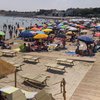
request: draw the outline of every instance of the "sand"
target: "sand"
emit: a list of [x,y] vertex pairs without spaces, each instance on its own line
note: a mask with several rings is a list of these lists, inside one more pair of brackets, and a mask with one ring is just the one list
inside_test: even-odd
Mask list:
[[[39,91],[41,90],[24,84],[23,83],[24,79],[21,76],[27,73],[35,76],[40,74],[44,74],[48,76],[50,76],[50,78],[48,78],[47,83],[48,86],[44,87],[43,90],[44,88],[47,92],[52,93],[53,97],[57,100],[63,100],[63,95],[64,94],[60,93],[60,80],[61,82],[62,78],[65,78],[66,84],[66,94],[67,100],[69,100],[72,95],[79,84],[86,74],[92,67],[94,63],[85,62],[81,61],[74,61],[74,66],[70,66],[66,65],[66,72],[64,73],[62,73],[58,71],[50,70],[52,71],[47,71],[47,67],[46,69],[45,64],[50,63],[57,63],[56,59],[59,58],[66,58],[70,57],[69,55],[65,54],[66,50],[63,50],[59,51],[43,52],[39,52],[23,53],[18,53],[16,57],[3,57],[2,55],[1,59],[5,60],[5,61],[18,63],[22,63],[26,64],[22,66],[22,71],[18,71],[17,74],[17,87],[21,88],[28,91]],[[4,78],[0,79],[0,87],[1,87],[5,86],[10,85],[14,86],[14,73],[13,73]],[[26,55],[24,54],[34,55],[36,57],[40,57],[40,62],[36,64],[28,63],[23,62],[23,55]],[[72,44],[70,48],[74,50],[75,49],[73,45]],[[73,56],[76,57],[78,56]],[[73,57],[72,55],[71,57]]]
[[11,64],[1,59],[0,60],[0,77],[2,77],[12,73],[15,71],[15,67]]

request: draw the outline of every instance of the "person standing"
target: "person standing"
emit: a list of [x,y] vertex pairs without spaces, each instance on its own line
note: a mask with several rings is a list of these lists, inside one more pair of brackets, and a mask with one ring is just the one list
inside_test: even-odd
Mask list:
[[11,29],[10,30],[9,32],[10,36],[10,40],[12,37],[12,33],[13,33]]

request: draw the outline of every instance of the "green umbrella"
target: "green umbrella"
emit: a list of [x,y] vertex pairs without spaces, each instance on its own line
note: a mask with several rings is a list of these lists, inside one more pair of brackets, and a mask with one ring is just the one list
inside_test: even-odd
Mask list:
[[6,34],[4,32],[0,31],[0,36],[4,36]]
[[59,27],[62,29],[66,29],[68,27],[64,25]]

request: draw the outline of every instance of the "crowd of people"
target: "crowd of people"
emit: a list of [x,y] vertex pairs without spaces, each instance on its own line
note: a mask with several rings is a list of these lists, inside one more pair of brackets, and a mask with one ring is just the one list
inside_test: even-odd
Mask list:
[[[80,41],[76,38],[81,35],[81,30],[88,29],[86,30],[90,30],[92,28],[88,26],[89,25],[96,24],[96,22],[89,22],[87,26],[86,24],[85,26],[85,21],[75,22],[68,22],[68,20],[65,24],[64,21],[58,21],[56,20],[51,26],[50,24],[49,26],[50,22],[49,20],[49,23],[48,25],[48,23],[48,22],[46,23],[47,22],[41,23],[44,25],[42,26],[41,26],[37,24],[32,25],[28,27],[26,27],[24,31],[31,30],[33,28],[39,29],[39,31],[42,31],[43,29],[47,29],[49,28],[53,30],[44,34],[47,34],[48,36],[47,38],[39,39],[34,39],[33,37],[30,39],[31,38],[19,37],[25,41],[25,43],[19,47],[23,50],[21,51],[29,51],[27,52],[36,51],[41,51],[43,50],[48,51],[48,48],[50,44],[57,44],[56,47],[57,48],[61,49],[65,49],[66,47],[66,43],[69,39],[69,42],[76,43],[77,45],[76,51],[75,49],[76,54],[81,54],[79,55],[85,56],[90,55],[90,56],[94,55],[94,53],[98,51],[99,49],[100,51],[100,38],[97,42],[97,40],[93,41],[95,42],[91,44],[86,44],[87,48],[86,50],[80,50]],[[14,24],[16,25],[8,25],[4,24],[3,26],[3,30],[7,35],[7,31],[8,31],[10,38],[11,39],[12,39],[12,35],[14,32],[16,36],[20,36],[18,35],[24,30],[19,30],[17,29],[21,27],[20,26],[19,23]],[[9,43],[5,43],[1,38],[0,44],[2,49],[11,49],[11,45]],[[61,24],[64,24],[62,25],[63,27],[68,26],[69,28],[63,28],[62,29]],[[66,34],[67,32],[71,31],[71,34]],[[93,37],[94,35],[96,30],[94,31],[93,29]],[[73,29],[71,30],[70,30],[70,26]],[[81,27],[78,26],[80,25]],[[69,37],[70,35],[70,39]]]

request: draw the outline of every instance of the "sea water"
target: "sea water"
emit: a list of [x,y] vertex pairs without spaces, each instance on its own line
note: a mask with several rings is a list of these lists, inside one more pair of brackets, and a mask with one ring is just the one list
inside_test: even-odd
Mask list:
[[[3,25],[6,24],[7,26],[10,25],[16,26],[16,23],[18,23],[20,27],[25,27],[23,28],[27,27],[35,25],[33,24],[38,24],[39,25],[47,21],[45,19],[37,18],[33,18],[19,17],[10,17],[4,16],[0,16],[0,31],[3,31]],[[5,39],[9,39],[10,38],[8,29],[6,33]],[[15,34],[13,31],[13,36]]]

